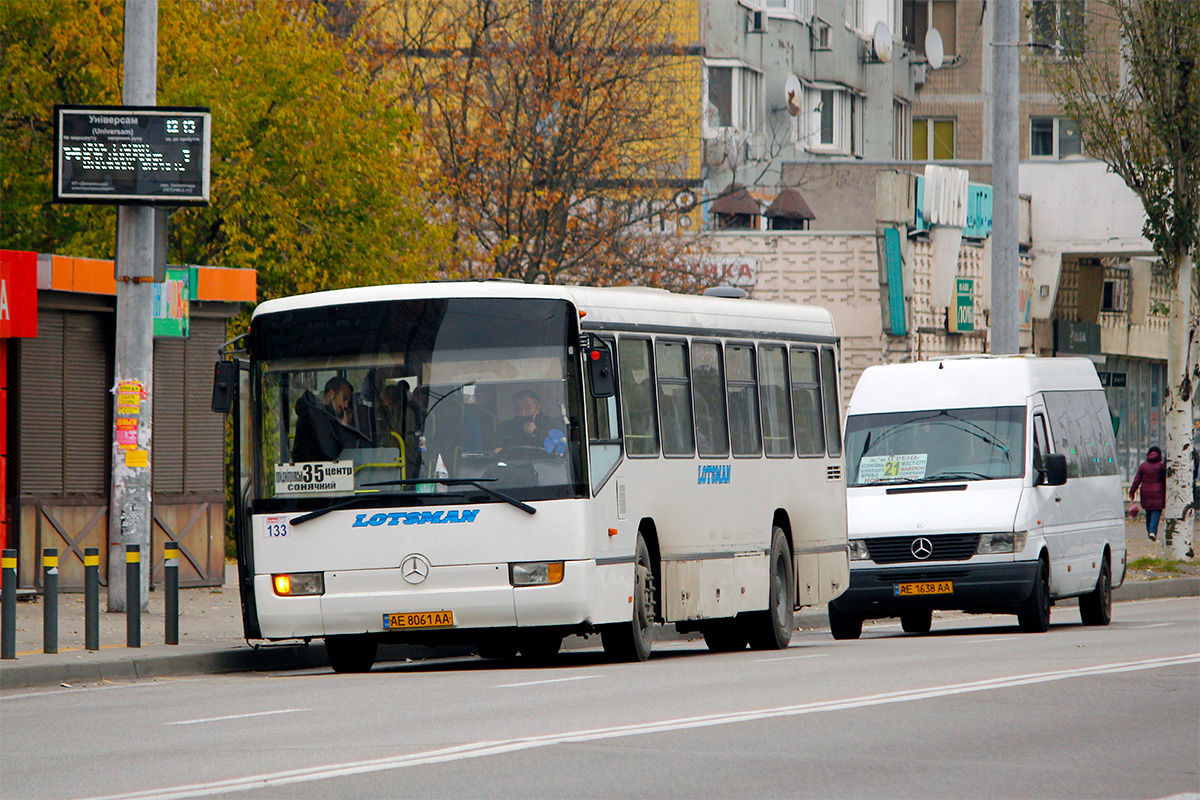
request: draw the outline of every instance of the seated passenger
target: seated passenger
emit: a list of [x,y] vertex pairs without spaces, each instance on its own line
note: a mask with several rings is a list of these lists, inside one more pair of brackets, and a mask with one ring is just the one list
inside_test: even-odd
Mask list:
[[529,390],[521,390],[512,397],[514,417],[498,424],[496,431],[498,445],[495,449],[496,454],[507,448],[532,447],[547,453],[560,453],[559,444],[565,452],[565,423],[560,419],[542,413],[540,399],[537,394]]

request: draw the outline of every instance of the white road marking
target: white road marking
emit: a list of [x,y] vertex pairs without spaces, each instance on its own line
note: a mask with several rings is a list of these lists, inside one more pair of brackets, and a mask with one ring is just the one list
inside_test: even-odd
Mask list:
[[774,662],[795,660],[828,657],[829,653],[823,653],[819,654],[797,655],[783,656],[779,656],[767,658],[761,658],[755,660],[758,662]]
[[294,709],[286,709],[249,713],[231,715],[163,723],[164,726],[181,725],[188,725],[257,717],[278,715],[308,711],[312,709],[306,709],[296,708]]
[[509,684],[498,685],[492,688],[513,688],[546,684],[598,678],[598,675],[583,675],[564,678],[552,679]]
[[90,800],[177,800],[347,777],[364,774],[499,755],[569,743],[578,743],[649,734],[657,734],[700,728],[922,700],[1076,678],[1162,668],[1200,663],[1200,652],[1181,656],[1108,664],[1058,671],[1001,677],[971,682],[748,711],[709,715],[489,742],[485,741],[399,756],[268,773],[232,779],[97,797]]
[[[42,691],[29,692],[21,694],[0,695],[0,702],[5,702],[23,699],[58,696],[83,692],[94,692],[104,690],[160,687],[168,683],[175,683],[194,682],[200,679],[188,678],[184,679],[163,677],[157,678],[153,682],[131,683],[114,683],[106,679],[97,685],[85,686],[58,687]],[[80,683],[89,683],[86,679]]]
[[1164,627],[1172,625],[1176,623],[1168,622],[1166,623],[1159,623],[1136,626],[1132,626],[1131,630],[1132,629],[1142,629]]
[[972,644],[992,642],[1012,640],[1020,638],[1015,636],[1010,636],[1006,637],[994,637],[982,639],[970,639],[970,638],[957,641],[956,644]]

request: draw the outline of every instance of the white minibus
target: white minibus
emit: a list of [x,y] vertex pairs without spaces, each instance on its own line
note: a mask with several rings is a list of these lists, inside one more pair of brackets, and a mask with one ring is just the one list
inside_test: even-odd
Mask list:
[[[254,312],[248,334],[225,348],[233,358],[218,363],[213,409],[234,411],[235,438],[250,461],[235,517],[244,622],[247,639],[323,638],[335,671],[368,671],[382,642],[473,645],[482,656],[545,659],[557,653],[565,636],[598,634],[607,653],[628,661],[648,658],[656,623],[701,633],[712,650],[786,648],[798,607],[827,602],[846,586],[848,573],[837,342],[830,314],[820,308],[633,288],[589,288],[464,281],[349,289],[263,302]],[[238,403],[239,371],[250,396]]]
[[1111,618],[1111,590],[1123,582],[1126,558],[1122,499],[1111,417],[1096,371],[1087,358],[1060,358],[969,356],[867,368],[855,388],[846,416],[847,496],[851,564],[850,587],[828,607],[834,638],[858,638],[864,619],[899,617],[905,632],[927,632],[935,609],[1016,615],[1023,631],[1047,631],[1053,603],[1076,596],[1084,625],[1107,625]]

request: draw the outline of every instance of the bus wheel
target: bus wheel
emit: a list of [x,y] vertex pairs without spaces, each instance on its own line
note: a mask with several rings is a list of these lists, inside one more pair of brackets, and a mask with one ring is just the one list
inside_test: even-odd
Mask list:
[[324,640],[330,665],[336,673],[362,673],[370,671],[376,658],[377,642],[373,637],[363,634],[355,635],[340,635],[326,636]]
[[1109,624],[1111,620],[1112,583],[1111,576],[1111,570],[1107,557],[1102,562],[1096,586],[1093,591],[1079,598],[1079,605],[1081,620],[1084,625],[1095,626],[1104,626]]
[[550,661],[557,656],[561,647],[563,636],[559,634],[538,631],[523,633],[520,637],[518,648],[522,656],[531,661],[541,663]]
[[1045,559],[1039,559],[1039,564],[1033,588],[1028,599],[1022,603],[1017,612],[1019,626],[1022,631],[1036,633],[1045,632],[1049,629],[1050,615],[1050,603],[1049,570]]
[[832,635],[835,640],[847,640],[858,639],[861,635],[863,622],[863,618],[840,611],[832,602],[828,607],[828,616]]
[[903,630],[908,633],[926,633],[931,630],[932,612],[928,610],[925,611],[914,611],[901,614],[901,625]]
[[635,553],[635,577],[633,591],[633,607],[630,621],[603,626],[601,636],[604,650],[613,660],[642,662],[648,659],[652,648],[652,631],[655,603],[655,590],[649,550],[642,536],[638,535]]
[[786,537],[782,529],[776,525],[773,529],[770,563],[771,567],[768,607],[765,611],[753,612],[746,615],[746,631],[751,650],[775,650],[787,648],[792,635],[794,608],[793,591],[794,583],[791,553]]
[[713,620],[706,623],[703,629],[703,635],[705,643],[711,652],[735,652],[744,650],[747,644],[747,637],[738,620],[734,618]]

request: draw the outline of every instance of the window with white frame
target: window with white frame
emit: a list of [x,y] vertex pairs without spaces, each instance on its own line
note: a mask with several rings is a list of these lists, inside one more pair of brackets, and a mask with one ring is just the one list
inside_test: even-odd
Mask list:
[[736,61],[705,61],[705,95],[704,136],[709,137],[719,136],[730,131],[746,134],[756,132],[762,118],[762,77],[760,73]]
[[1030,18],[1030,33],[1033,54],[1040,56],[1050,55],[1061,56],[1080,55],[1085,52],[1086,28],[1084,12],[1084,0],[1032,0]]
[[863,144],[863,100],[861,96],[843,86],[831,84],[811,84],[804,87],[804,103],[796,121],[799,140],[802,146],[811,151],[848,154],[861,153]]
[[814,0],[766,0],[766,6],[769,12],[783,11],[801,20],[810,20],[813,14]]
[[1034,158],[1060,159],[1083,152],[1081,133],[1078,124],[1071,119],[1051,117],[1030,117],[1030,156]]
[[893,131],[892,154],[895,160],[908,160],[911,155],[912,117],[911,107],[909,103],[899,98],[893,98]]
[[942,41],[944,55],[952,55],[957,53],[956,31],[957,31],[956,0],[903,0],[902,13],[902,35],[905,45],[920,55],[925,56],[925,39],[930,29],[936,29]]
[[913,122],[913,148],[912,159],[918,161],[952,160],[956,155],[956,130],[955,119],[916,118]]

